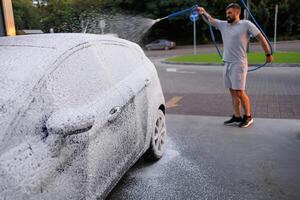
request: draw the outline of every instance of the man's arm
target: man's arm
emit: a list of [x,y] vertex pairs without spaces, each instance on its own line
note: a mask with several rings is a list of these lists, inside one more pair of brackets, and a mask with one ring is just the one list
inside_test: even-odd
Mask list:
[[256,37],[256,38],[260,43],[265,53],[266,57],[266,61],[269,63],[271,63],[273,59],[273,56],[269,53],[271,53],[269,45],[265,38],[262,34],[263,33],[259,33]]
[[215,28],[217,25],[217,20],[209,15],[205,10],[203,7],[198,7],[197,10],[199,13],[200,14],[205,16],[207,17],[203,17],[202,15],[202,17],[206,23],[211,23]]

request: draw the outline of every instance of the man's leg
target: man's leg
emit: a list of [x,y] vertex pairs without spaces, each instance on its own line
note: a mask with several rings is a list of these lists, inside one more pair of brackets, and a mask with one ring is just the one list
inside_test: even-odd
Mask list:
[[231,119],[228,120],[223,123],[226,125],[238,125],[242,122],[241,111],[241,103],[240,99],[237,95],[236,91],[230,88],[229,90],[232,98],[232,102],[234,114]]
[[251,111],[250,100],[248,96],[244,90],[235,90],[236,98],[238,98],[242,106],[246,116],[251,116]]
[[238,95],[237,90],[234,90],[230,88],[229,90],[230,90],[231,95],[232,99],[233,109],[235,117],[240,117],[241,115],[241,100],[239,96]]
[[240,100],[242,106],[244,110],[245,114],[243,118],[243,121],[238,125],[241,127],[245,128],[249,126],[253,123],[253,118],[251,116],[250,104],[250,100],[248,96],[245,91],[246,90],[236,90],[236,93],[238,97]]
[[238,64],[231,67],[231,73],[229,73],[229,78],[231,83],[231,87],[229,88],[233,88],[230,91],[232,95],[234,112],[237,115],[241,113],[241,106],[243,107],[245,114],[242,121],[239,125],[241,127],[246,127],[250,126],[253,122],[251,115],[250,105],[250,101],[248,96],[245,91],[247,72],[247,66],[242,64]]

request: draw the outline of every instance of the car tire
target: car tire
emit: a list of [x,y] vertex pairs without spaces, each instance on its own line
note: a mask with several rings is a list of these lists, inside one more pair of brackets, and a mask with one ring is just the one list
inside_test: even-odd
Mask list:
[[154,126],[154,129],[151,137],[150,146],[145,155],[146,157],[146,159],[154,161],[158,160],[162,157],[165,150],[166,140],[167,130],[166,132],[165,114],[161,111],[163,110],[158,110],[157,114],[156,115]]
[[169,47],[166,47],[163,49],[168,50],[169,50]]

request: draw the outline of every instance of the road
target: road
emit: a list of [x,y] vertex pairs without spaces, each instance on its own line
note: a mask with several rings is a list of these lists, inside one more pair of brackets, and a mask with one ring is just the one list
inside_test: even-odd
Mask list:
[[223,126],[222,123],[232,114],[230,98],[222,83],[222,66],[206,66],[172,65],[164,64],[160,62],[163,56],[154,55],[150,58],[156,65],[168,106],[167,115],[168,140],[166,153],[160,161],[153,163],[140,159],[122,179],[109,196],[107,200],[140,199],[176,199],[210,199],[289,200],[300,199],[300,120],[300,67],[274,67],[264,68],[249,75],[247,82],[247,90],[252,102],[252,108],[255,122],[252,127],[245,129]]
[[[161,57],[162,55],[166,57],[172,56],[181,55],[193,54],[193,46],[179,46],[174,49],[166,51],[164,50],[149,51],[145,51],[146,55],[149,57]],[[283,41],[277,42],[276,49],[276,51],[281,52],[296,52],[300,51],[300,40],[296,40],[294,41]],[[216,51],[215,47],[211,44],[206,44],[208,45],[198,45],[197,48],[197,53],[201,54],[205,53],[209,53],[216,52]],[[251,43],[250,46],[250,51],[261,51],[263,54],[261,46],[257,43]],[[218,44],[218,45],[222,50],[222,45]]]

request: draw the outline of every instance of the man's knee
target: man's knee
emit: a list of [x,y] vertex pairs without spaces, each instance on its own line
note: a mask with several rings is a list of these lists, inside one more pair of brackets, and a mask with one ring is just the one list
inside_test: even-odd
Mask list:
[[244,95],[244,91],[242,90],[231,90],[234,97],[240,98]]

